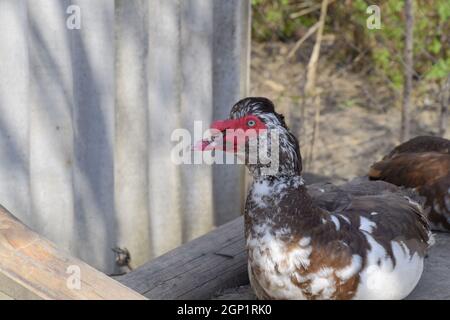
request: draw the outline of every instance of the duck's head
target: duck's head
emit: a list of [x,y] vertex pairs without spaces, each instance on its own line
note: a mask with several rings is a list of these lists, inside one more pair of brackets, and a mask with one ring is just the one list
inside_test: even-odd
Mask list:
[[[269,99],[261,97],[248,97],[237,102],[232,108],[228,119],[215,121],[210,125],[211,133],[211,137],[202,141],[196,145],[196,149],[201,151],[210,150],[219,150],[236,153],[238,157],[242,158],[252,174],[256,176],[262,174],[261,169],[271,167],[271,174],[277,174],[296,175],[300,174],[302,169],[300,152],[297,139],[288,129],[284,120],[284,116],[276,112],[274,105]],[[276,172],[273,171],[275,161],[277,161],[276,168]]]

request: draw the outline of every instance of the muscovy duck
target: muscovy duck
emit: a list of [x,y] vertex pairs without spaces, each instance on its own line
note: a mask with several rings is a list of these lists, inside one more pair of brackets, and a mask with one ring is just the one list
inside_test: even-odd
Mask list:
[[[302,176],[302,167],[300,151],[297,140],[287,127],[282,115],[275,112],[273,103],[267,98],[254,97],[241,100],[232,107],[229,119],[215,122],[210,126],[217,132],[197,145],[197,150],[207,150],[216,149],[234,152],[245,159],[246,165],[253,176],[253,181],[248,193],[245,208],[245,231],[250,283],[259,299],[400,299],[405,297],[414,289],[422,274],[424,257],[432,239],[428,224],[422,212],[422,207],[414,201],[415,194],[383,181],[371,181],[367,179],[357,179],[338,187],[331,184],[305,186]],[[276,173],[262,174],[265,164],[248,162],[249,141],[259,138],[264,129],[276,132],[279,137],[279,167]],[[227,136],[230,129],[240,129],[244,132],[256,128],[256,134],[249,134],[246,139]],[[232,148],[225,147],[231,143]]]
[[372,165],[368,174],[371,180],[382,180],[396,185],[415,189],[415,190],[426,199],[425,206],[425,212],[431,224],[432,230],[450,231],[450,141],[444,138],[429,136],[418,136],[396,147],[380,161]]

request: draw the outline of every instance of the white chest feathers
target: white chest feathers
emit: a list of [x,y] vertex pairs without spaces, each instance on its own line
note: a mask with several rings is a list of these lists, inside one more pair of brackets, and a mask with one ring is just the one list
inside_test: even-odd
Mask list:
[[309,258],[312,251],[309,238],[304,238],[298,243],[298,247],[291,250],[288,249],[285,243],[277,239],[278,233],[274,237],[270,232],[266,232],[263,237],[254,238],[250,236],[247,240],[247,245],[249,257],[249,274],[251,283],[253,287],[261,287],[267,294],[276,299],[305,299],[303,292],[292,280],[292,277],[296,275],[299,268],[309,266],[310,262]]

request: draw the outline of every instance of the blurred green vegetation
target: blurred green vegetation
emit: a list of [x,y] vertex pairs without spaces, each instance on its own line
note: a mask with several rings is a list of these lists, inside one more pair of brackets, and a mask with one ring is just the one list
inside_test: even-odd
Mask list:
[[[388,79],[392,88],[400,88],[403,82],[404,14],[403,10],[404,0],[367,1],[363,0],[339,0],[330,2],[326,23],[325,34],[333,34],[336,38],[334,50],[336,59],[355,59],[359,56],[358,63],[364,65],[366,70],[376,71],[375,78],[381,74]],[[437,81],[441,82],[450,72],[450,0],[415,0],[414,55],[415,80]],[[321,0],[252,0],[253,8],[253,21],[252,30],[254,40],[259,42],[274,41],[290,42],[298,39],[313,25],[318,21],[320,12]],[[366,12],[368,5],[377,4],[381,10],[381,29],[367,29],[366,22],[369,16]]]

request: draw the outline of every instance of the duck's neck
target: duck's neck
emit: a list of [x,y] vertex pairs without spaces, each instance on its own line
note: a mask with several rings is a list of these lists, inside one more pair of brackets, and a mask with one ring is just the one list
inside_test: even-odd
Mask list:
[[302,160],[298,141],[292,133],[287,128],[284,124],[270,129],[270,136],[260,137],[259,146],[254,152],[260,152],[261,144],[265,145],[267,149],[262,150],[269,150],[266,160],[266,164],[262,164],[259,160],[256,164],[251,164],[247,162],[247,167],[252,175],[256,179],[265,176],[300,176],[302,169]]
[[276,234],[281,236],[285,233],[290,235],[293,231],[296,235],[309,236],[309,232],[321,223],[322,219],[322,211],[317,207],[314,204],[304,185],[301,175],[293,176],[286,176],[279,175],[275,176],[260,176],[255,178],[250,189],[246,205],[246,232],[252,232],[256,237],[260,230],[263,233],[269,229]]
[[308,193],[303,181],[301,174],[302,165],[299,146],[296,138],[286,129],[281,141],[279,168],[277,174],[267,175],[261,173],[261,167],[247,165],[253,176],[253,183],[247,201],[246,210],[248,221],[252,224],[263,224],[269,221],[275,229],[292,228],[295,224],[296,228],[307,229],[316,224],[320,223],[321,215],[321,210],[313,204],[312,198]]

